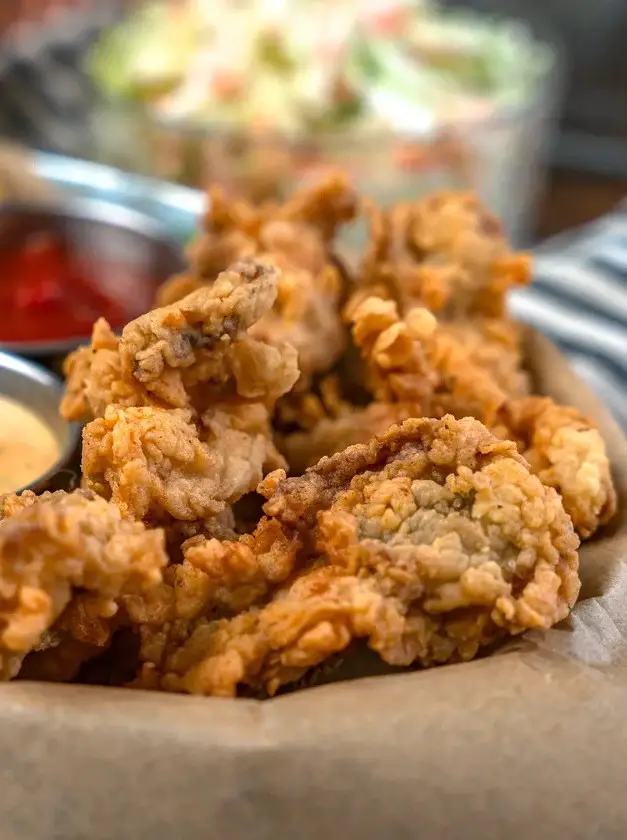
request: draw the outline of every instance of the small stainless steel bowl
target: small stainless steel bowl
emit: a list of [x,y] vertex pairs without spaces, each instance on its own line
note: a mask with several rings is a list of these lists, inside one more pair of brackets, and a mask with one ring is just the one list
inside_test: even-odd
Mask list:
[[[14,251],[36,233],[51,233],[72,252],[98,265],[99,261],[114,260],[140,269],[147,279],[147,284],[135,317],[150,309],[158,286],[173,274],[183,270],[185,264],[180,245],[175,239],[169,237],[165,228],[161,223],[142,213],[104,201],[85,199],[73,199],[54,206],[9,202],[0,205],[0,251],[7,250]],[[21,342],[0,342],[0,349],[29,356],[49,356],[65,353],[90,340],[90,335],[75,335],[59,340],[33,340]],[[2,318],[11,318],[11,312],[3,311]]]
[[25,487],[16,487],[15,492],[27,489],[42,491],[49,488],[58,474],[70,466],[77,453],[81,436],[81,428],[79,424],[69,423],[59,415],[59,404],[63,389],[61,380],[44,368],[37,364],[9,353],[0,352],[0,395],[8,397],[26,406],[38,415],[50,428],[57,438],[61,454],[57,462],[50,467],[47,471]]

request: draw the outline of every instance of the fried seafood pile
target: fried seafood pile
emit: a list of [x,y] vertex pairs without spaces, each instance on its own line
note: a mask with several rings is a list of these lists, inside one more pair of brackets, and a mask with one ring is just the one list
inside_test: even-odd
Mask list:
[[[81,490],[6,497],[0,500],[0,670],[4,678],[74,680],[219,696],[270,696],[361,641],[392,666],[423,666],[469,660],[507,636],[550,627],[567,616],[579,595],[578,547],[615,513],[616,499],[604,442],[594,425],[574,409],[535,394],[523,363],[523,331],[506,317],[507,290],[529,281],[529,259],[511,251],[498,223],[472,195],[448,193],[384,211],[359,201],[343,178],[336,176],[280,205],[249,206],[212,191],[202,231],[189,250],[189,271],[162,286],[154,310],[129,323],[118,337],[102,318],[94,326],[92,342],[67,358],[63,417],[84,423]],[[338,230],[362,213],[370,226],[369,245],[350,273],[337,254]]]

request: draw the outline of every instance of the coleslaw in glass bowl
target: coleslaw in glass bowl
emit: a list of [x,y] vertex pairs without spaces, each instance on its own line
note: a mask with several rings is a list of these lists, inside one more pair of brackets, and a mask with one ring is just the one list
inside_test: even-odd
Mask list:
[[555,96],[556,56],[551,46],[535,39],[527,27],[516,21],[494,19],[466,11],[446,11],[431,0],[392,3],[375,0],[269,0],[153,0],[100,38],[89,55],[88,68],[103,95],[94,116],[101,157],[126,168],[198,186],[215,181],[257,200],[280,196],[337,165],[348,170],[359,188],[381,203],[413,199],[430,189],[473,188],[502,216],[511,235],[520,239],[534,195]]

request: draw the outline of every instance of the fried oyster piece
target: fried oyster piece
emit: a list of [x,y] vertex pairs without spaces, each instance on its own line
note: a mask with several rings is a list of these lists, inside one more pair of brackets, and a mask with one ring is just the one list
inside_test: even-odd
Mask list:
[[526,284],[530,279],[530,259],[528,255],[511,251],[499,222],[472,193],[442,192],[427,197],[413,204],[403,204],[387,209],[369,206],[370,237],[368,249],[363,260],[360,275],[365,294],[386,294],[396,300],[403,313],[416,306],[425,306],[445,319],[483,316],[501,318],[505,313],[506,294],[511,287]]
[[[29,495],[21,510],[16,502],[10,504],[13,514],[0,521],[0,674],[4,679],[16,676],[25,655],[34,648],[46,648],[44,633],[54,628],[55,621],[66,611],[63,630],[72,634],[73,625],[84,625],[87,614],[95,621],[109,622],[116,615],[118,598],[124,593],[140,593],[160,583],[162,570],[167,564],[163,532],[156,530],[147,531],[142,524],[123,520],[118,508],[88,491],[77,490],[69,494],[59,491],[38,500]],[[73,596],[81,600],[81,606],[73,604]]]
[[561,495],[565,509],[570,516],[579,535],[586,540],[613,517],[617,509],[617,497],[611,474],[611,467],[603,437],[592,421],[573,408],[559,405],[548,397],[528,397],[508,402],[504,407],[496,430],[499,435],[517,441],[519,450],[529,462],[532,470],[544,484],[555,488]]
[[244,260],[223,272],[212,285],[199,289],[177,303],[147,313],[126,326],[119,341],[102,320],[95,325],[93,346],[77,350],[66,362],[68,381],[61,409],[65,419],[80,420],[102,416],[107,405],[188,408],[201,412],[217,400],[236,397],[270,404],[292,387],[298,376],[295,351],[288,345],[272,345],[250,337],[249,330],[272,306],[277,296],[278,272],[269,264]]
[[278,294],[273,306],[252,329],[251,335],[263,341],[288,343],[297,349],[302,388],[307,385],[312,375],[329,369],[342,352],[346,334],[339,314],[342,292],[342,272],[330,246],[338,228],[355,217],[357,203],[355,193],[343,177],[335,175],[314,186],[300,191],[282,205],[263,204],[256,208],[239,199],[229,199],[218,187],[209,190],[209,205],[203,222],[204,232],[190,247],[189,254],[191,265],[189,273],[172,278],[160,288],[157,304],[170,304],[191,291],[214,281],[218,273],[238,259],[254,257],[270,261],[280,269]]
[[507,318],[478,318],[438,323],[442,336],[448,336],[460,346],[472,365],[490,375],[498,387],[511,398],[523,397],[531,394],[531,383],[529,374],[525,369],[523,354],[524,342],[524,328],[519,324]]
[[489,425],[494,423],[508,396],[489,371],[475,362],[465,343],[452,334],[448,326],[438,324],[432,314],[423,308],[412,309],[402,319],[395,302],[371,296],[346,312],[352,326],[353,341],[361,353],[365,383],[374,400],[366,407],[355,407],[337,400],[334,404],[334,416],[322,417],[313,428],[279,437],[277,442],[293,471],[300,472],[323,456],[335,453],[350,445],[367,441],[374,435],[383,433],[392,425],[413,417],[441,417],[449,413],[458,418],[472,416]]
[[243,536],[236,540],[221,540],[199,536],[190,538],[183,546],[183,559],[181,563],[171,565],[164,574],[164,583],[160,586],[142,594],[123,597],[123,602],[130,620],[140,626],[146,649],[152,646],[157,634],[161,638],[178,638],[197,624],[218,616],[230,616],[263,601],[271,587],[284,582],[294,569],[301,555],[302,543],[297,534],[291,530],[285,530],[274,520],[264,516],[253,534]]
[[[365,373],[374,401],[362,409],[335,401],[335,416],[322,417],[313,428],[279,438],[277,442],[293,471],[300,472],[324,456],[383,432],[391,425],[416,416],[440,417],[449,412],[458,418],[468,415],[478,418],[502,438],[515,441],[540,480],[560,492],[565,507],[581,537],[588,538],[602,525],[608,522],[616,511],[616,496],[604,440],[594,424],[573,408],[556,405],[550,398],[526,396],[512,398],[505,389],[505,380],[516,383],[514,362],[503,360],[500,372],[488,370],[489,365],[476,363],[477,352],[467,345],[479,341],[470,322],[464,335],[450,323],[436,324],[425,310],[411,310],[404,319],[400,319],[394,302],[369,297],[352,314],[354,340],[366,365]],[[484,352],[492,356],[492,349],[484,348]]]
[[113,403],[121,405],[135,405],[140,403],[142,398],[133,379],[122,376],[119,348],[119,339],[104,318],[99,318],[93,326],[91,344],[79,348],[68,355],[63,364],[63,371],[65,378],[65,389],[60,406],[60,413],[65,419],[78,422],[93,417],[102,416],[107,405]]
[[266,473],[285,463],[272,443],[268,411],[262,404],[223,405],[210,410],[195,420],[190,410],[149,407],[124,408],[109,405],[104,417],[90,422],[83,431],[82,485],[116,504],[126,518],[147,520],[154,524],[167,524],[171,519],[189,522],[215,517],[247,493],[253,491]]
[[305,567],[265,605],[229,619],[214,620],[208,613],[185,622],[142,625],[142,668],[137,682],[140,686],[211,695],[234,696],[240,686],[271,693],[344,648],[355,638],[363,638],[388,664],[405,666],[417,663],[425,666],[473,658],[483,647],[508,634],[518,634],[529,628],[546,629],[567,616],[579,592],[577,536],[556,491],[534,477],[513,443],[498,439],[476,420],[447,417],[441,420],[410,420],[367,443],[325,459],[298,478],[285,478],[281,472],[269,476],[259,489],[269,497],[264,510],[284,534],[295,534],[313,553]]

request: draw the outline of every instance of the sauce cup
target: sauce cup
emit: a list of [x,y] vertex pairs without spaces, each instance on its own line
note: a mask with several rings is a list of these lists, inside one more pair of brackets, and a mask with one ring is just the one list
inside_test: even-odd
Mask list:
[[79,424],[68,423],[57,413],[63,387],[60,379],[40,365],[12,354],[0,351],[0,396],[9,398],[30,410],[48,427],[56,439],[59,453],[57,460],[25,486],[16,486],[12,491],[17,492],[28,489],[38,492],[48,489],[71,489],[73,478],[72,466],[76,466],[81,436],[81,428]]
[[55,206],[18,203],[7,203],[0,206],[0,349],[29,356],[50,356],[62,354],[89,340],[93,322],[100,316],[106,317],[113,329],[118,329],[152,307],[157,288],[166,279],[186,267],[180,245],[169,237],[160,223],[138,212],[103,201],[77,199]]

